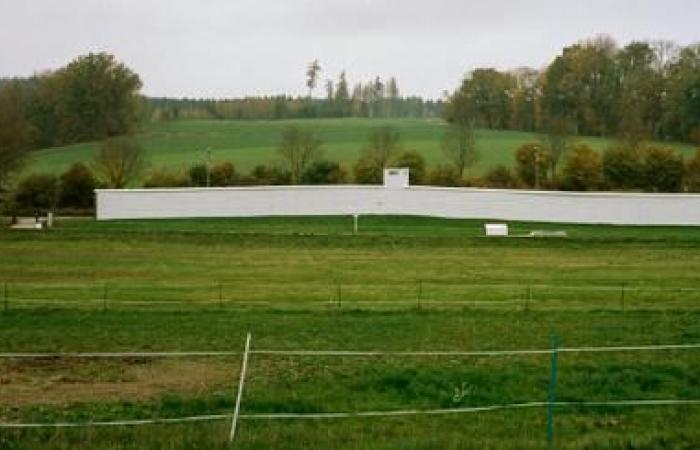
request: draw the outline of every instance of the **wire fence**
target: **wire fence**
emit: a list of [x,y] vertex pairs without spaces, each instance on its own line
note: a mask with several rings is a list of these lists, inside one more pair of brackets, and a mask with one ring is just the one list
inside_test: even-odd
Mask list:
[[482,283],[416,279],[403,282],[376,282],[334,280],[287,283],[254,283],[249,281],[178,284],[121,283],[115,282],[66,284],[7,282],[0,284],[1,310],[49,308],[105,310],[112,309],[223,309],[227,308],[332,309],[352,308],[361,309],[485,308],[518,310],[543,309],[594,310],[657,310],[672,309],[693,310],[700,309],[700,286],[673,287],[647,284],[622,284],[618,285]]
[[[234,442],[239,421],[260,420],[276,421],[315,420],[412,416],[430,416],[481,413],[499,411],[543,408],[547,410],[547,440],[550,445],[554,437],[554,411],[559,408],[659,407],[686,406],[700,405],[700,398],[632,399],[614,399],[590,401],[560,401],[556,400],[558,377],[558,355],[575,353],[588,354],[687,351],[700,349],[700,343],[645,345],[560,347],[554,338],[552,348],[488,350],[442,351],[321,350],[295,349],[258,349],[252,347],[249,332],[243,351],[135,352],[90,352],[0,353],[1,359],[37,359],[48,358],[119,359],[140,357],[151,358],[188,358],[234,356],[242,357],[241,371],[238,377],[234,412],[177,417],[100,421],[52,422],[0,422],[0,429],[73,428],[108,427],[129,427],[146,425],[220,421],[231,421],[229,441]],[[546,400],[449,408],[378,410],[323,412],[243,412],[244,392],[248,362],[251,355],[271,357],[363,357],[374,358],[397,357],[458,357],[471,358],[538,355],[550,356],[551,360],[548,395]]]

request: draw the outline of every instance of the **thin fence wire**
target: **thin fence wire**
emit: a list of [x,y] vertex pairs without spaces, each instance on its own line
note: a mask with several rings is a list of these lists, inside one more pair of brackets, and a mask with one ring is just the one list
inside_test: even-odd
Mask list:
[[378,282],[311,280],[307,283],[286,283],[257,285],[246,281],[244,290],[236,281],[217,281],[210,283],[181,283],[165,285],[141,282],[125,284],[100,282],[90,283],[4,283],[3,299],[4,309],[42,307],[78,307],[107,309],[152,307],[157,308],[265,307],[328,308],[390,308],[394,307],[427,308],[471,307],[529,309],[533,307],[544,309],[598,310],[603,309],[619,310],[632,309],[642,310],[671,308],[684,309],[700,309],[700,287],[689,286],[679,287],[645,284],[596,285],[540,283],[496,283],[427,279],[419,277],[408,282]]
[[[700,404],[700,399],[658,399],[650,400],[637,399],[633,400],[588,401],[574,402],[567,401],[547,402],[532,402],[457,408],[435,409],[417,409],[381,411],[336,412],[320,413],[247,413],[238,415],[238,420],[258,420],[331,419],[377,417],[462,414],[514,409],[541,408],[552,406],[559,407],[608,407],[653,406],[691,406]],[[112,421],[21,423],[0,422],[0,428],[18,429],[27,428],[76,428],[99,427],[117,427],[211,421],[229,420],[233,418],[234,413],[155,419],[119,420]]]
[[[521,349],[453,351],[448,350],[440,351],[396,351],[354,350],[305,350],[283,349],[251,349],[247,352],[252,355],[283,356],[294,356],[385,357],[472,357],[538,355],[548,355],[554,352],[565,353],[599,353],[622,352],[665,351],[700,349],[700,343],[690,343],[688,344],[660,344],[656,345],[560,347],[556,349]],[[92,359],[159,358],[218,357],[238,356],[244,353],[239,351],[156,351],[152,352],[6,352],[0,353],[0,359],[40,359],[65,358]]]

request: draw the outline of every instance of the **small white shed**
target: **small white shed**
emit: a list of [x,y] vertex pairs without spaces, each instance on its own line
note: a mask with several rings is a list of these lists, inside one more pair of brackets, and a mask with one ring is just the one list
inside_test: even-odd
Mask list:
[[485,223],[484,226],[485,236],[508,236],[508,225],[503,223]]

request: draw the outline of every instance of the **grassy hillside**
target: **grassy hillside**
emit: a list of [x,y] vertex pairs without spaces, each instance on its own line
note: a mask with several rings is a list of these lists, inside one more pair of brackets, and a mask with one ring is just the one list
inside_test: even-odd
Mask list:
[[[210,148],[213,160],[230,160],[242,171],[247,171],[257,164],[273,162],[277,159],[276,151],[282,129],[291,125],[297,125],[315,130],[323,140],[326,158],[341,161],[347,168],[351,168],[372,129],[384,125],[394,126],[401,132],[404,148],[417,150],[424,155],[430,166],[445,161],[440,148],[440,141],[445,125],[443,121],[418,119],[319,119],[313,120],[265,121],[181,121],[150,125],[139,135],[147,151],[151,167],[185,168],[205,158],[205,149]],[[477,142],[482,158],[473,173],[478,174],[497,164],[511,165],[513,152],[521,143],[538,139],[537,134],[507,131],[478,130]],[[60,172],[74,162],[91,160],[97,149],[96,142],[35,151],[25,172]],[[609,140],[597,138],[580,139],[599,150],[610,144]],[[673,146],[688,154],[692,150],[690,146],[679,144]]]

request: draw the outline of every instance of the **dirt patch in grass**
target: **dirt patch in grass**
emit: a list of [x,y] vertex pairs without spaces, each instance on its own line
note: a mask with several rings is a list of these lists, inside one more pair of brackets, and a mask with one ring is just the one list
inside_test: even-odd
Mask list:
[[112,360],[47,358],[30,360],[0,360],[0,407],[11,408],[42,405],[63,406],[78,402],[105,401],[136,401],[155,398],[167,393],[190,394],[203,393],[224,385],[234,385],[238,371],[238,362],[210,358],[193,360],[136,358]]

